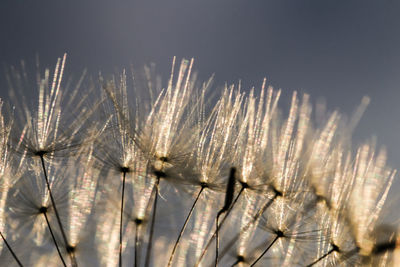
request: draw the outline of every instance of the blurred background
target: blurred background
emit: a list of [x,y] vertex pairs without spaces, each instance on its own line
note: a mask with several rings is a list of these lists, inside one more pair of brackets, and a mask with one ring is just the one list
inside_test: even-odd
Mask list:
[[94,77],[100,72],[107,74],[115,73],[133,65],[136,69],[152,62],[157,63],[157,69],[167,80],[173,56],[189,58],[195,58],[195,67],[202,81],[215,74],[214,91],[226,83],[237,83],[240,79],[246,91],[253,86],[259,89],[265,76],[274,88],[282,88],[284,94],[280,105],[285,109],[294,90],[311,95],[312,102],[325,101],[329,111],[338,110],[350,116],[366,94],[372,99],[354,134],[354,144],[358,144],[372,136],[376,136],[378,145],[387,145],[390,165],[400,170],[400,1],[377,0],[251,0],[148,0],[144,1],[128,0],[111,1],[107,0],[72,0],[68,1],[52,0],[29,1],[13,0],[1,0],[0,5],[0,96],[6,97],[8,89],[3,71],[12,65],[18,66],[23,59],[34,66],[35,58],[39,57],[42,67],[54,67],[57,58],[68,52],[66,74],[78,78],[85,68]]

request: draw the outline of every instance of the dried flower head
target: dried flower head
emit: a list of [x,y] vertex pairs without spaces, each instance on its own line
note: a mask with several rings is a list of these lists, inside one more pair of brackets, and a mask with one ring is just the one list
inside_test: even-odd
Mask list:
[[[366,143],[353,150],[350,146],[351,133],[370,99],[366,97],[347,124],[338,111],[332,112],[322,124],[313,123],[311,98],[306,94],[300,96],[294,91],[287,113],[278,104],[282,91],[268,87],[265,79],[259,92],[253,88],[248,93],[239,85],[225,86],[214,101],[207,101],[206,96],[211,80],[199,85],[192,70],[193,60],[183,60],[176,69],[174,59],[170,78],[163,89],[160,79],[153,77],[152,68],[145,68],[146,86],[131,86],[125,72],[109,80],[101,77],[99,83],[87,83],[83,76],[74,90],[69,90],[62,82],[66,57],[58,60],[53,74],[46,70],[43,77],[37,76],[38,100],[34,108],[21,97],[6,117],[0,100],[0,262],[5,265],[32,266],[211,266],[397,266],[399,261],[400,250],[397,226],[382,224],[381,219],[396,172],[387,166],[385,149],[376,150],[373,142]],[[27,73],[12,70],[9,80],[11,91],[29,85]],[[140,88],[147,90],[148,98],[139,96]]]

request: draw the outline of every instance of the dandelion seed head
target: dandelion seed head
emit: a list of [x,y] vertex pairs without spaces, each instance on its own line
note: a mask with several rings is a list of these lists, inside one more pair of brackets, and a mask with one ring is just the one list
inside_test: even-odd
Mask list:
[[[109,79],[100,76],[99,82],[87,84],[83,75],[75,88],[89,88],[70,90],[63,80],[66,56],[57,60],[54,71],[46,69],[43,75],[37,75],[37,104],[32,108],[23,100],[6,116],[0,100],[0,231],[3,235],[0,244],[0,260],[13,256],[16,263],[20,258],[24,264],[58,266],[65,261],[73,266],[148,266],[164,265],[169,258],[169,266],[247,265],[295,266],[385,266],[398,262],[398,233],[394,226],[385,227],[380,222],[396,171],[387,166],[386,149],[377,150],[373,141],[351,149],[351,135],[370,99],[365,98],[347,124],[337,110],[331,113],[324,124],[314,124],[310,96],[293,93],[287,113],[278,106],[282,90],[275,90],[264,80],[260,89],[243,90],[242,84],[226,86],[209,102],[207,92],[211,79],[199,85],[193,70],[193,60],[173,61],[171,74],[165,87],[154,75],[152,66],[145,68],[145,84],[137,83],[136,76],[131,83],[125,70]],[[13,71],[9,86],[15,90],[30,83],[26,74]],[[148,98],[137,93],[147,90]]]
[[[64,156],[71,152],[75,152],[84,143],[94,137],[88,135],[92,128],[87,121],[92,115],[98,103],[93,102],[88,105],[88,99],[92,92],[89,86],[86,91],[81,89],[83,76],[75,89],[63,88],[62,83],[66,59],[66,53],[63,58],[59,58],[52,77],[51,77],[49,68],[45,70],[43,77],[37,76],[37,87],[38,99],[36,108],[32,108],[31,101],[27,101],[23,94],[23,90],[27,87],[32,87],[31,82],[26,74],[20,75],[13,73],[13,78],[9,78],[11,94],[15,107],[15,118],[12,129],[11,136],[11,148],[21,155],[26,155],[32,157],[47,157]],[[64,95],[69,92],[68,96]]]
[[[174,70],[175,58],[173,64],[173,68],[171,72],[171,76],[166,89],[162,90],[155,102],[149,114],[145,120],[145,123],[140,131],[139,142],[143,142],[147,143],[147,146],[141,148],[146,150],[151,155],[156,158],[171,158],[171,153],[177,153],[171,149],[179,143],[181,143],[185,137],[184,133],[186,120],[185,122],[183,115],[190,111],[187,110],[191,94],[193,89],[194,83],[191,79],[191,72],[193,61],[182,60],[180,67],[179,67],[177,79],[174,84]],[[190,130],[190,128],[185,129]]]

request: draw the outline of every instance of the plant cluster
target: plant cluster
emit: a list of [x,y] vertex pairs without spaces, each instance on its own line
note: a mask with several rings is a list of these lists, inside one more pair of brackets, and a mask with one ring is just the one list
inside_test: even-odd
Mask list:
[[[72,91],[62,83],[65,55],[57,64],[53,75],[49,70],[37,76],[38,100],[33,107],[23,96],[15,97],[14,107],[8,110],[1,101],[0,131],[0,266],[277,266],[386,266],[399,264],[397,228],[382,224],[380,218],[396,172],[386,166],[386,154],[383,149],[376,152],[374,142],[367,142],[353,151],[350,146],[351,130],[368,102],[365,98],[352,120],[346,122],[338,112],[323,114],[325,121],[314,122],[309,96],[293,93],[288,113],[282,112],[278,107],[281,91],[266,86],[265,79],[258,93],[254,88],[247,95],[238,85],[225,86],[219,96],[209,98],[211,80],[199,85],[192,71],[193,61],[183,60],[177,68],[174,59],[170,79],[164,88],[151,68],[145,68],[145,81],[134,94],[124,71],[119,77],[86,85],[82,78]],[[28,89],[26,74],[13,70],[8,80],[14,97],[18,88]]]

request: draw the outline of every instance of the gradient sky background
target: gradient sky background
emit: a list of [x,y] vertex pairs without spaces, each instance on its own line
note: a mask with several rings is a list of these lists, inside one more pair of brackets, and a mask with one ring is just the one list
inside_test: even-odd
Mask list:
[[[113,1],[105,0],[87,1],[79,0],[61,1],[57,0],[41,1],[2,0],[0,4],[0,62],[3,66],[18,65],[21,58],[33,64],[35,56],[39,55],[42,66],[53,67],[57,58],[68,52],[67,73],[78,76],[85,67],[94,75],[100,70],[104,73],[112,73],[132,64],[138,68],[149,62],[156,62],[159,70],[166,78],[170,68],[172,56],[195,58],[195,69],[199,71],[200,79],[205,79],[215,72],[215,86],[236,82],[241,79],[246,89],[252,86],[260,87],[263,77],[267,77],[270,84],[285,91],[284,96],[288,99],[293,90],[310,93],[314,104],[318,99],[325,99],[329,110],[337,108],[344,113],[351,114],[364,95],[371,96],[371,102],[355,133],[354,143],[358,144],[370,136],[377,135],[379,144],[386,144],[389,152],[389,163],[400,170],[400,0],[334,0],[275,0],[179,0]],[[2,70],[0,80],[0,96],[8,94]]]

